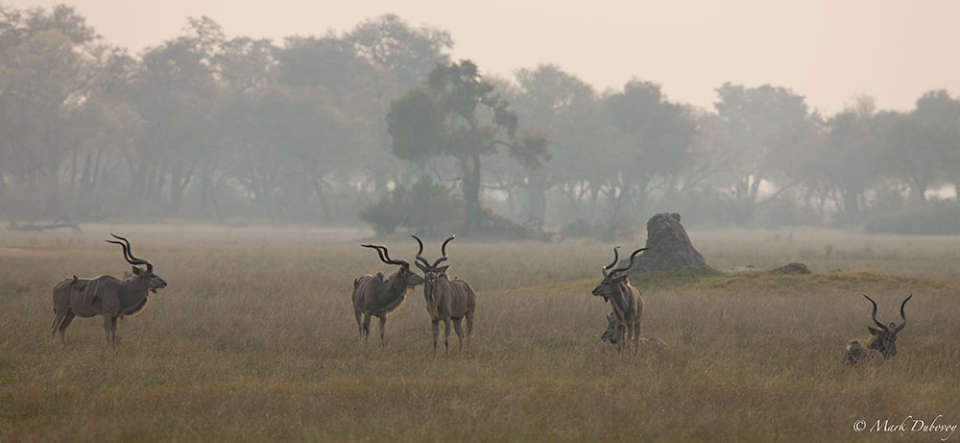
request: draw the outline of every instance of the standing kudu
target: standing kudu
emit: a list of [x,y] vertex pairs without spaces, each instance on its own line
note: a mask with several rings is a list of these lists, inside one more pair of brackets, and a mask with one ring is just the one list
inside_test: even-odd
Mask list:
[[[121,245],[125,260],[132,265],[133,275],[123,280],[110,276],[100,276],[89,279],[80,279],[74,276],[57,284],[53,291],[53,301],[55,317],[52,325],[51,336],[55,337],[57,330],[65,347],[65,331],[75,317],[92,317],[100,315],[104,317],[104,329],[107,343],[115,346],[120,342],[116,332],[118,318],[142,312],[148,301],[149,293],[167,287],[166,281],[153,273],[153,265],[146,260],[137,258],[132,255],[130,243],[126,238],[111,234],[115,238],[122,241],[107,240],[107,242]],[[143,270],[137,266],[147,266]]]
[[462,351],[463,347],[464,335],[461,325],[461,320],[466,318],[466,340],[469,347],[473,324],[473,320],[476,304],[476,297],[475,293],[468,283],[459,279],[449,280],[446,273],[449,265],[439,266],[441,262],[447,260],[445,249],[447,244],[456,237],[452,235],[442,243],[442,257],[438,258],[432,265],[421,255],[423,251],[423,242],[415,235],[411,235],[419,243],[419,250],[416,257],[416,264],[424,273],[424,292],[427,312],[430,316],[432,325],[434,355],[436,355],[438,345],[439,325],[440,320],[444,322],[444,336],[445,354],[449,349],[448,342],[451,319],[457,334],[459,346],[458,350]]
[[592,291],[593,296],[600,296],[610,303],[613,309],[613,316],[614,336],[607,338],[615,343],[620,354],[629,340],[633,345],[635,353],[639,349],[640,327],[643,308],[639,290],[629,284],[629,270],[633,265],[636,256],[647,248],[638,249],[631,254],[629,264],[625,267],[609,270],[618,262],[618,247],[614,247],[614,260],[608,265],[601,268],[601,272],[603,279]]
[[906,304],[912,297],[912,293],[902,301],[900,309],[902,322],[899,326],[892,322],[885,326],[877,318],[877,305],[875,301],[865,294],[863,296],[872,303],[872,319],[879,329],[868,327],[871,337],[865,341],[866,348],[857,340],[851,340],[846,347],[844,357],[845,364],[858,365],[869,361],[876,362],[881,362],[892,357],[897,354],[896,345],[897,334],[905,327],[906,321],[904,309]]
[[369,334],[371,316],[377,316],[380,321],[380,346],[384,345],[385,326],[387,313],[391,312],[401,305],[405,299],[406,294],[416,286],[424,283],[424,279],[411,271],[408,262],[401,260],[394,260],[389,257],[387,247],[367,244],[362,244],[363,247],[375,249],[383,263],[401,266],[398,270],[386,278],[380,273],[358,277],[354,281],[352,297],[356,320],[359,328],[361,345],[364,343]]

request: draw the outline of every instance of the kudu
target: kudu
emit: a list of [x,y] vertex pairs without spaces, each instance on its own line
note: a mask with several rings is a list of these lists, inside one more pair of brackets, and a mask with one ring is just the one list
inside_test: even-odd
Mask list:
[[[121,245],[125,260],[132,265],[133,274],[123,280],[110,276],[103,275],[89,279],[69,278],[58,283],[53,290],[53,305],[55,316],[51,329],[51,339],[59,329],[62,343],[66,346],[65,331],[75,317],[92,317],[100,315],[104,317],[104,329],[107,343],[114,346],[120,343],[116,332],[118,318],[129,315],[134,315],[142,311],[148,302],[149,293],[166,287],[167,283],[153,272],[153,265],[146,260],[133,256],[130,244],[126,238],[111,234],[115,238],[122,241],[106,240],[107,242]],[[144,270],[137,266],[146,266]]]
[[[616,324],[614,315],[612,312],[606,314],[607,328],[601,336],[601,342],[608,342],[613,345],[617,345],[616,334]],[[669,345],[661,339],[657,337],[645,337],[641,336],[637,339],[640,345],[651,345],[658,349],[665,349],[669,348]]]
[[380,321],[380,345],[384,346],[386,315],[394,310],[402,304],[407,293],[416,286],[424,283],[424,279],[410,270],[409,263],[403,260],[392,260],[386,247],[363,243],[363,247],[375,249],[383,263],[401,266],[398,270],[386,278],[379,272],[374,275],[365,275],[354,279],[352,298],[356,319],[360,334],[360,343],[364,343],[369,334],[371,316],[377,316]]
[[885,326],[877,318],[877,305],[875,301],[865,294],[863,296],[872,303],[872,319],[879,329],[868,327],[871,337],[865,341],[865,347],[857,340],[851,340],[846,347],[844,357],[845,364],[857,365],[869,362],[881,362],[892,357],[897,354],[896,345],[897,334],[905,327],[906,323],[904,308],[907,303],[912,297],[912,292],[901,302],[900,311],[902,322],[899,326],[892,322]]
[[647,248],[638,249],[631,254],[629,264],[625,267],[610,270],[617,262],[619,257],[618,252],[618,247],[614,247],[614,260],[608,265],[601,268],[601,272],[603,279],[592,291],[593,296],[600,296],[612,306],[614,334],[608,339],[617,346],[619,354],[629,341],[633,346],[636,353],[639,347],[640,327],[642,312],[642,300],[640,296],[640,292],[629,283],[629,270],[633,266],[636,256]]
[[432,265],[421,255],[423,251],[423,242],[415,235],[411,235],[419,243],[419,250],[416,257],[416,264],[424,273],[424,293],[426,304],[426,309],[430,317],[432,326],[434,355],[436,355],[438,344],[439,322],[444,321],[444,336],[445,354],[449,351],[448,340],[450,333],[451,319],[458,337],[458,350],[463,351],[464,333],[461,327],[461,320],[466,318],[466,341],[469,348],[473,324],[473,320],[476,304],[476,297],[475,293],[468,283],[459,279],[449,280],[446,273],[449,265],[439,266],[442,262],[447,260],[445,249],[448,243],[454,239],[453,234],[442,243],[442,256],[434,261]]

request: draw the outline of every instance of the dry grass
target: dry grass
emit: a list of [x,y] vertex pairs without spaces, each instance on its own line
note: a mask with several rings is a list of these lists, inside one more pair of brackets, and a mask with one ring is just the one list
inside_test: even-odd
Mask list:
[[[667,440],[847,441],[851,440],[940,439],[940,434],[853,433],[853,420],[945,415],[941,422],[960,423],[960,347],[958,247],[958,239],[877,238],[818,231],[796,234],[761,232],[753,239],[747,231],[691,233],[704,255],[718,268],[747,264],[770,266],[800,259],[816,270],[845,269],[806,276],[773,276],[756,271],[655,286],[645,292],[644,334],[663,338],[671,348],[620,359],[611,346],[599,343],[607,307],[588,293],[597,280],[597,267],[608,259],[609,244],[455,244],[450,248],[452,272],[473,283],[479,298],[473,351],[432,360],[429,326],[420,289],[387,321],[387,347],[359,349],[349,296],[354,275],[388,269],[350,240],[365,234],[360,231],[325,232],[294,228],[286,230],[98,226],[78,238],[68,233],[38,236],[0,232],[0,441],[127,440],[443,440]],[[49,344],[50,290],[58,280],[73,274],[123,273],[118,250],[99,242],[112,227],[133,237],[135,254],[150,258],[170,286],[157,295],[143,314],[123,321],[118,331],[124,342],[118,351],[105,351],[100,319],[77,319],[69,329],[69,349]],[[899,339],[899,356],[881,367],[854,369],[841,366],[842,349],[848,339],[867,336],[869,304],[858,295],[867,291],[880,302],[881,320],[896,319],[897,304],[909,290],[916,295],[907,308],[910,322]],[[411,257],[415,244],[395,244],[392,255]],[[829,257],[815,261],[829,247]]]

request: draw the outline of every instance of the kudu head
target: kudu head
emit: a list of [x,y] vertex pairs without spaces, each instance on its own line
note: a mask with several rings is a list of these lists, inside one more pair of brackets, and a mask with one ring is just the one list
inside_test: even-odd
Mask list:
[[875,301],[865,294],[863,296],[872,303],[872,319],[879,328],[867,327],[872,336],[868,343],[867,347],[879,351],[886,359],[897,354],[896,345],[897,334],[905,327],[906,321],[904,309],[905,305],[912,297],[912,293],[902,301],[900,310],[902,322],[899,326],[892,322],[887,325],[882,324],[877,318],[877,305]]
[[403,260],[395,260],[390,258],[387,248],[383,246],[368,244],[362,244],[361,246],[376,250],[382,262],[387,264],[400,266],[399,270],[390,278],[398,278],[405,289],[411,289],[424,283],[424,279],[412,271],[410,269],[409,263]]
[[[156,293],[157,289],[165,288],[167,284],[162,278],[153,273],[153,265],[146,260],[133,256],[130,242],[125,238],[111,233],[111,236],[121,241],[109,240],[105,240],[109,243],[118,244],[122,246],[125,260],[132,265],[133,275],[127,281],[138,281],[144,283],[151,292]],[[144,269],[138,268],[142,265],[147,267]]]
[[602,280],[592,291],[593,296],[602,296],[606,302],[610,296],[617,294],[621,291],[622,287],[628,284],[629,270],[633,266],[636,256],[641,252],[646,250],[646,248],[641,248],[636,250],[631,254],[629,263],[624,267],[611,269],[617,262],[619,257],[618,252],[619,246],[614,248],[614,259],[610,264],[601,268]]
[[430,312],[435,315],[437,314],[439,295],[435,293],[436,286],[441,278],[446,278],[446,271],[450,265],[439,266],[441,262],[447,261],[447,257],[445,249],[448,243],[456,237],[452,234],[443,242],[441,250],[442,256],[436,259],[432,265],[422,255],[424,247],[422,241],[415,233],[410,236],[415,239],[419,245],[419,249],[416,256],[416,266],[424,272],[425,286],[424,294],[426,303]]
[[449,265],[439,266],[439,264],[447,260],[447,257],[445,249],[448,243],[456,237],[452,234],[443,242],[441,250],[442,256],[436,259],[432,265],[422,255],[424,247],[421,239],[415,234],[410,236],[417,241],[419,248],[416,258],[416,266],[424,272],[424,278],[427,284],[434,284],[441,276],[445,277]]

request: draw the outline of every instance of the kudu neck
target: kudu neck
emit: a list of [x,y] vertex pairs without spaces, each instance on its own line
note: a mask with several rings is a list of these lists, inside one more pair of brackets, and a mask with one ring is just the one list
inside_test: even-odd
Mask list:
[[407,281],[400,269],[387,277],[387,284],[390,289],[388,297],[401,297],[407,292],[408,288]]
[[136,306],[142,304],[149,295],[149,289],[150,275],[138,275],[124,281],[121,285],[120,296],[120,303],[124,309]]
[[616,305],[620,308],[625,310],[629,308],[630,300],[629,296],[632,295],[632,288],[627,281],[623,281],[616,284],[617,291],[610,297],[611,303]]

